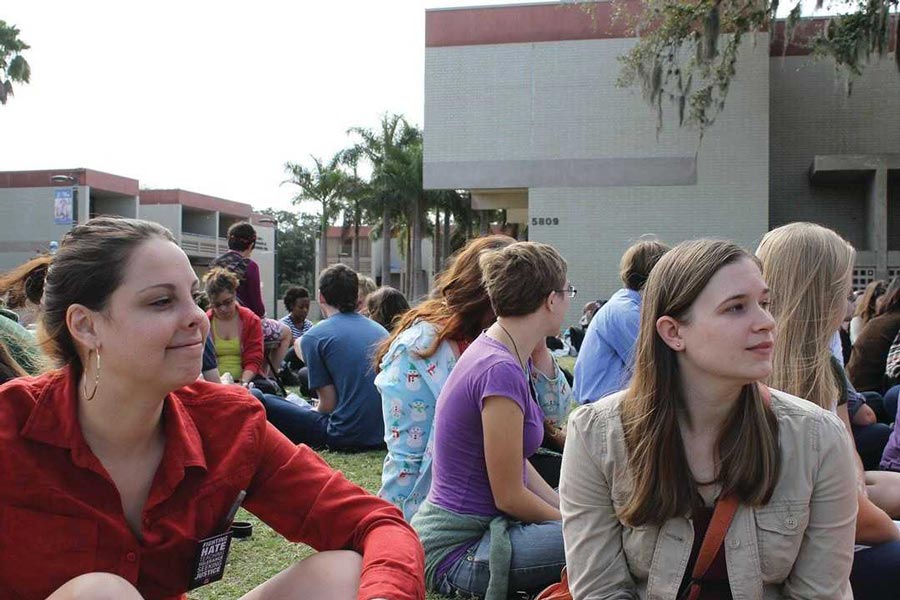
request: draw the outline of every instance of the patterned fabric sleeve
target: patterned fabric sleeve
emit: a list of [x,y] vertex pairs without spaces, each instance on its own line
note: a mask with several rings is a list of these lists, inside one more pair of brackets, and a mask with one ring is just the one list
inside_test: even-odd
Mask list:
[[531,374],[538,402],[547,419],[560,428],[564,428],[571,407],[575,405],[574,395],[558,363],[554,360],[556,371],[555,377],[551,379],[536,369],[532,369]]
[[425,322],[417,322],[395,339],[381,363],[375,382],[381,394],[387,451],[383,466],[382,485],[378,495],[398,506],[408,522],[416,512],[430,489],[434,413],[437,397],[456,361],[449,343],[442,343],[435,354],[427,359],[418,354],[431,346],[435,333],[434,327]]

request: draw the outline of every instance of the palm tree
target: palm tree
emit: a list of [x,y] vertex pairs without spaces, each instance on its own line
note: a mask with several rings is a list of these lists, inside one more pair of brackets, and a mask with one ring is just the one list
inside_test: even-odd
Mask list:
[[458,228],[464,221],[464,214],[467,208],[463,194],[456,190],[439,190],[427,192],[435,211],[435,252],[434,267],[436,272],[443,269],[445,262],[451,254],[451,235],[450,226],[452,217]]
[[363,179],[358,176],[358,163],[365,153],[360,146],[356,145],[339,152],[341,164],[351,169],[352,173],[347,179],[346,199],[344,210],[345,215],[349,217],[353,227],[352,255],[353,269],[358,273],[360,269],[360,253],[359,244],[360,238],[359,233],[364,213],[368,207],[368,201],[372,194],[371,186]]
[[381,211],[382,267],[381,280],[383,285],[390,285],[391,250],[390,246],[393,217],[402,199],[385,179],[385,164],[395,156],[397,152],[418,134],[418,130],[410,127],[402,116],[395,114],[390,115],[384,114],[381,120],[380,127],[376,130],[360,127],[352,127],[347,132],[359,137],[361,141],[356,145],[370,162],[373,170],[371,181],[372,191],[372,202]]
[[328,226],[339,212],[341,200],[344,196],[348,183],[348,175],[341,169],[340,160],[340,152],[325,163],[320,158],[310,155],[313,162],[313,168],[309,169],[300,164],[289,162],[285,163],[285,169],[291,177],[283,182],[295,185],[301,188],[293,200],[294,204],[309,201],[321,203],[318,274],[322,272],[327,266],[327,234]]
[[408,296],[413,302],[428,290],[422,265],[422,254],[421,250],[426,209],[426,199],[422,181],[422,157],[423,149],[421,133],[416,129],[409,136],[406,144],[399,146],[388,157],[383,166],[382,175],[384,184],[408,207],[408,230],[409,237],[407,250],[409,259],[407,273],[409,284]]
[[13,96],[13,82],[20,83],[29,83],[31,71],[28,63],[21,53],[30,47],[19,38],[19,29],[13,25],[9,25],[4,21],[0,19],[0,104],[5,105],[9,96]]

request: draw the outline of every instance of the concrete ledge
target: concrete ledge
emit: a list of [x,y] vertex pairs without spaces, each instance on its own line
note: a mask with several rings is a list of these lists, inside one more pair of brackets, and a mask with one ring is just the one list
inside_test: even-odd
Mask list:
[[424,188],[429,189],[528,188],[670,186],[696,185],[697,181],[696,159],[692,157],[649,157],[645,158],[618,158],[537,160],[425,162],[424,167]]
[[846,155],[818,155],[814,157],[809,173],[811,181],[815,183],[847,182],[860,180],[870,175],[875,171],[882,168],[890,170],[900,170],[900,154],[877,154],[867,155],[850,154]]

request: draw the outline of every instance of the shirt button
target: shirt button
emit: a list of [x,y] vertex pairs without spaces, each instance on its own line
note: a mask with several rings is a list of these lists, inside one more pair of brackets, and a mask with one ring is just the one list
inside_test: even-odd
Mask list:
[[785,518],[785,526],[789,529],[796,529],[798,525],[798,522],[796,518],[792,516],[789,516]]
[[739,547],[740,545],[740,540],[738,539],[733,539],[729,540],[728,545],[730,548],[735,549]]
[[135,562],[137,557],[135,552],[128,552],[126,555],[126,560],[129,562]]

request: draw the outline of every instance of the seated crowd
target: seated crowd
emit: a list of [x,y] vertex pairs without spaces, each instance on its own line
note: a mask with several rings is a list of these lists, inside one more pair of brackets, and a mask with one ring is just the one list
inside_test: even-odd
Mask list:
[[[423,599],[426,591],[493,600],[534,596],[552,584],[577,599],[891,598],[900,585],[900,435],[897,416],[900,368],[900,280],[872,282],[860,296],[850,289],[856,250],[835,232],[811,223],[793,223],[768,232],[754,253],[726,241],[696,240],[670,246],[644,238],[625,250],[619,266],[623,287],[607,301],[588,301],[581,323],[567,331],[578,352],[573,384],[547,345],[560,336],[576,295],[564,258],[551,246],[494,235],[472,239],[452,257],[428,296],[412,306],[402,294],[337,263],[319,274],[315,296],[301,286],[287,288],[281,320],[266,318],[253,251],[257,235],[249,223],[234,224],[228,232],[229,252],[215,259],[201,281],[168,230],[144,220],[98,217],[71,229],[53,256],[43,254],[0,278],[0,470],[0,598],[32,600],[175,598],[221,577],[221,567],[203,567],[208,552],[219,551],[240,504],[286,538],[317,550],[247,593],[243,598]],[[316,450],[384,452],[380,491],[371,495],[328,467]],[[313,298],[322,319],[309,320]],[[34,314],[35,329],[18,321]]]

